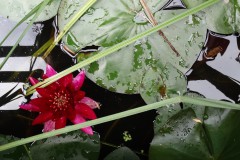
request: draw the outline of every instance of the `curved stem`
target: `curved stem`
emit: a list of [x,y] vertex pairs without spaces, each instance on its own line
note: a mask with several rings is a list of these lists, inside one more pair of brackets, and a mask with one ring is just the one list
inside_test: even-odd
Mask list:
[[[145,0],[140,0],[140,2],[142,5],[146,14],[147,14],[148,19],[150,20],[152,25],[154,26],[158,25],[158,23],[154,17]],[[172,50],[176,55],[178,58],[180,55],[180,54],[172,44],[163,32],[164,31],[160,30],[158,32],[161,37],[162,35],[162,37]]]
[[89,121],[79,124],[70,126],[60,129],[49,132],[44,133],[30,137],[13,142],[0,146],[0,151],[2,151],[15,147],[29,143],[35,141],[58,135],[69,132],[77,130],[81,128],[85,128],[85,127],[99,124],[111,121],[122,118],[137,114],[148,111],[154,109],[156,109],[162,106],[169,105],[174,103],[178,103],[180,102],[180,98],[179,97],[175,97],[175,98],[168,99],[160,102],[133,109],[115,114],[107,116],[93,120]]
[[57,37],[45,53],[42,58],[45,59],[50,53],[55,46],[69,30],[76,22],[92,5],[97,1],[95,0],[89,0],[74,16],[70,21],[68,24],[67,22],[67,24],[59,34]]
[[240,105],[238,104],[234,104],[229,102],[213,100],[209,99],[201,98],[195,98],[183,96],[179,96],[172,98],[168,99],[158,102],[140,107],[114,114],[100,118],[82,123],[80,124],[70,126],[60,129],[49,132],[44,133],[30,137],[13,142],[0,146],[0,151],[2,151],[15,147],[29,143],[35,141],[51,137],[53,136],[62,134],[73,131],[90,126],[100,124],[118,119],[127,117],[141,113],[152,110],[169,105],[178,103],[182,102],[183,103],[187,103],[204,106],[212,107],[216,108],[233,109],[240,110]]

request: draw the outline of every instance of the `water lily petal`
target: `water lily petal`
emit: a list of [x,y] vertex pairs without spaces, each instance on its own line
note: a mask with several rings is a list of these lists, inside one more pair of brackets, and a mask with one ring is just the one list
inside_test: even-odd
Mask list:
[[52,68],[53,67],[47,64],[46,69],[46,74],[43,75],[48,78],[49,77],[53,76],[54,75],[58,73]]
[[82,87],[85,77],[85,71],[81,71],[73,80],[72,83],[73,88],[76,92],[78,90]]
[[90,135],[93,135],[93,131],[91,127],[84,127],[86,128],[82,128],[81,130],[86,133]]
[[55,121],[50,120],[44,123],[44,127],[43,132],[47,132],[51,131],[55,129]]
[[84,98],[85,94],[85,92],[83,91],[79,91],[75,93],[74,97],[74,101],[78,103],[78,102]]
[[19,106],[20,108],[26,110],[35,112],[39,112],[40,111],[39,107],[31,104],[23,104]]
[[40,111],[44,111],[48,109],[48,100],[46,98],[40,97],[41,98],[36,98],[31,100],[29,103],[30,104],[34,105],[38,107],[39,107]]
[[58,81],[61,86],[66,87],[67,85],[72,83],[73,79],[73,75],[71,74],[69,74],[65,76],[58,80]]
[[49,90],[48,90],[44,88],[36,88],[36,90],[39,94],[40,96],[45,97],[49,97],[50,95]]
[[55,90],[59,89],[60,85],[56,82],[52,83],[52,84],[45,87],[45,89],[46,89],[51,92],[55,92]]
[[66,117],[70,120],[73,121],[74,117],[75,119],[76,113],[76,112],[74,108],[73,107],[69,107],[66,113]]
[[45,112],[41,113],[36,117],[32,123],[32,125],[40,124],[45,122],[51,119],[52,119],[53,115],[53,113],[51,112]]
[[80,104],[75,105],[75,109],[78,114],[79,114],[84,118],[91,119],[95,119],[97,118],[93,110],[87,105],[83,103],[78,103]]
[[64,128],[66,125],[66,117],[62,117],[56,120],[55,129],[57,129]]
[[29,77],[29,80],[32,85],[34,85],[38,83],[39,81],[33,77]]
[[89,107],[93,109],[98,108],[99,110],[100,106],[99,103],[88,97],[83,97],[85,98],[81,99],[80,103],[83,103],[89,106]]
[[[75,119],[70,120],[73,122],[71,123],[77,124],[85,122],[85,120],[81,115],[77,114],[76,115],[74,118]],[[91,127],[84,127],[86,128],[82,128],[81,130],[86,133],[90,135],[93,135],[93,131]]]
[[75,116],[70,119],[72,122],[72,123],[76,124],[85,122],[85,120],[81,115],[77,114],[75,114]]

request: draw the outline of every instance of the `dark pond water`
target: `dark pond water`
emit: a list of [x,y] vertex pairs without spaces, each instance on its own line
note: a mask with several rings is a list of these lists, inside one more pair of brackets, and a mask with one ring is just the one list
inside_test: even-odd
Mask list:
[[235,103],[239,103],[240,99],[239,92],[240,94],[240,74],[238,70],[240,65],[239,61],[240,49],[240,37],[238,33],[226,35],[221,34],[210,31],[208,31],[205,43],[200,53],[197,58],[196,62],[194,63],[190,69],[186,74],[188,82],[188,89],[192,91],[197,92],[208,98],[227,101]]

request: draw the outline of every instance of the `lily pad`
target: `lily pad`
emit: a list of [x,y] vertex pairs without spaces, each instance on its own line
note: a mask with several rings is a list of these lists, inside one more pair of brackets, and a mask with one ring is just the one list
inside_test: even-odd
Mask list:
[[[20,147],[16,147],[3,151],[0,152],[0,159],[3,160],[7,160],[22,159],[22,160],[27,159],[27,153],[25,148],[23,147],[25,146],[18,146]],[[4,135],[0,135],[0,145],[6,144],[11,142],[14,141],[19,140],[19,138],[12,136]]]
[[237,32],[240,32],[240,1],[238,0],[221,0],[223,1],[219,1],[216,5],[214,5],[208,9],[205,10],[206,14],[206,23],[209,29],[212,31],[224,34],[229,34]]
[[[132,94],[133,93],[140,93],[141,83],[143,78],[148,69],[153,69],[157,67],[155,64],[160,62],[163,67],[167,61],[180,71],[184,73],[193,63],[202,46],[204,39],[207,30],[204,23],[204,13],[199,13],[177,23],[162,30],[166,38],[165,39],[157,33],[155,33],[133,44],[114,53],[110,56],[105,57],[98,61],[91,64],[90,66],[86,67],[88,77],[97,84],[101,86],[116,92]],[[100,46],[102,51],[106,48],[110,47],[134,36],[152,27],[152,25],[146,17],[144,10],[139,1],[135,0],[131,1],[126,0],[116,1],[105,1],[103,0],[96,3],[82,16],[63,39],[64,46],[73,52],[77,53],[83,48],[89,46]],[[166,11],[160,9],[168,2],[165,0],[151,0],[146,3],[153,14],[157,22],[161,23],[178,14],[185,11],[183,10],[176,10]],[[75,3],[67,2],[63,0],[59,12],[59,29],[62,30],[65,23],[67,23],[67,18],[63,18],[66,14],[71,15],[82,6],[73,4]],[[186,2],[190,8],[199,4],[203,1],[196,2],[186,1]],[[166,40],[167,37],[172,46],[170,47]],[[174,52],[172,47],[177,49],[178,55]],[[68,12],[69,6],[73,12]],[[180,34],[184,30],[184,35]]]
[[[147,72],[147,68],[154,66],[157,61],[156,59],[152,59],[152,57],[156,57],[148,48],[149,44],[143,40],[142,40],[137,43],[128,46],[119,50],[111,55],[89,65],[86,69],[88,78],[96,82],[98,85],[113,91],[130,94],[135,93],[139,93],[141,82],[142,82],[143,74]],[[129,56],[132,52],[134,55]],[[128,54],[121,54],[126,53]]]
[[168,63],[164,66],[155,68],[151,68],[146,72],[142,81],[140,93],[145,102],[149,104],[160,101],[163,99],[171,98],[177,96],[183,95],[186,91],[187,87],[185,76],[179,71],[174,67],[170,64]]
[[[23,158],[21,159],[26,159],[30,156],[33,160],[60,159],[79,160],[79,159],[84,160],[94,160],[98,159],[99,154],[100,150],[100,141],[99,136],[96,132],[94,135],[90,136],[85,134],[80,131],[76,131],[74,132],[57,136],[35,142],[29,146],[30,145],[16,147],[5,151],[0,153],[0,156],[1,160],[13,160]],[[14,137],[1,135],[0,140],[0,144],[5,144],[18,139]],[[29,155],[26,153],[29,152]]]
[[96,160],[98,157],[100,149],[99,136],[96,132],[93,136],[89,136],[84,133],[77,131],[78,132],[69,133],[65,135],[60,135],[62,136],[48,138],[47,140],[39,141],[33,145],[31,146],[30,150],[31,156],[32,154],[33,159],[40,160],[53,159],[51,158],[58,159],[62,159],[77,160],[81,159],[82,160]]
[[240,125],[239,120],[240,113],[239,111],[223,109],[218,109],[201,106],[188,105],[184,105],[182,109],[175,105],[174,107],[175,111],[171,113],[167,113],[168,110],[163,108],[157,111],[160,113],[160,117],[158,116],[155,122],[155,135],[151,143],[149,156],[150,160],[161,159],[179,159],[189,159],[193,160],[208,159],[210,160],[215,159],[221,159],[225,160],[230,159],[238,159],[240,154],[239,150],[240,142],[239,129]]
[[[26,15],[35,7],[43,1],[41,0],[35,0],[31,1],[27,0],[9,0],[5,1],[1,1],[0,11],[0,15],[13,21],[17,22],[19,21]],[[52,0],[45,8],[36,21],[44,21],[49,19],[53,17],[57,14],[57,11],[61,1],[59,0]]]
[[[157,48],[159,52],[164,55],[164,60],[172,64],[176,68],[184,74],[191,66],[194,62],[204,43],[205,37],[207,32],[207,28],[205,24],[205,15],[203,12],[199,12],[199,13],[192,15],[165,28],[161,30],[170,42],[172,46],[167,43],[165,39],[158,37],[152,38],[151,44],[153,44],[153,48]],[[160,23],[162,23],[175,15],[179,14],[183,11],[178,10],[174,11],[175,10],[161,10],[155,14],[157,20],[158,18]],[[176,52],[175,53],[171,47],[175,48]]]
[[190,108],[179,112],[173,116],[162,126],[158,132],[154,137],[151,143],[150,151],[150,155],[149,155],[151,160],[158,159],[179,159],[177,160],[184,159],[209,159],[210,155],[209,155],[207,146],[204,138],[205,138],[203,134],[203,130],[200,123],[197,123],[193,120],[196,116],[194,111]]

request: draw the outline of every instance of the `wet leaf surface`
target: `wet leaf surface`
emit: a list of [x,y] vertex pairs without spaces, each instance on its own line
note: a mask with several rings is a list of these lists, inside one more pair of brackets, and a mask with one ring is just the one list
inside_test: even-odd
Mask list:
[[185,76],[179,71],[170,64],[168,62],[165,66],[157,68],[147,70],[142,81],[140,92],[141,95],[145,102],[149,104],[160,101],[164,99],[171,98],[177,96],[182,95],[186,92],[187,86]]
[[[164,39],[161,33],[155,33],[128,46],[86,67],[88,77],[97,84],[103,87],[115,92],[131,94],[136,93],[140,93],[141,83],[145,75],[149,70],[165,66],[167,61],[168,62],[173,65],[174,71],[176,67],[179,71],[184,72],[191,66],[202,46],[206,30],[203,13],[199,13],[164,29],[162,31],[165,37]],[[152,22],[146,18],[147,15],[139,1],[129,1],[125,0],[108,2],[107,4],[104,0],[98,2],[92,6],[84,16],[83,15],[63,39],[64,46],[76,53],[86,46],[100,46],[102,51],[106,48],[110,47],[144,31],[152,27]],[[166,0],[158,1],[152,0],[147,2],[148,7],[153,14],[157,23],[161,23],[177,14],[184,12],[184,10],[160,10],[167,2]],[[67,22],[66,14],[73,13],[81,7],[81,2],[75,3],[74,5],[70,2],[62,1],[59,19],[59,26],[60,31]],[[200,1],[196,2],[184,1],[189,9],[201,3]],[[146,88],[146,90],[156,92],[153,88]],[[183,35],[179,34],[184,30],[185,34]],[[173,47],[177,49],[177,51],[173,51]],[[154,81],[157,81],[158,77],[155,77]],[[170,46],[166,39],[171,42]]]
[[155,135],[151,143],[149,156],[151,160],[160,159],[160,158],[168,160],[174,159],[178,160],[185,159],[198,160],[202,159],[217,160],[224,159],[222,160],[232,159],[237,160],[239,156],[240,137],[238,133],[239,127],[240,126],[239,119],[240,113],[239,111],[222,109],[216,109],[202,106],[184,105],[182,110],[179,106],[175,105],[176,106],[168,106],[164,108],[158,110],[159,115],[155,121]]
[[[13,148],[10,149],[5,151],[1,151],[0,154],[0,159],[3,160],[7,160],[22,159],[24,159],[22,160],[27,159],[27,153],[24,147],[25,146],[21,146]],[[20,139],[12,136],[4,135],[0,135],[0,143],[1,145],[9,143],[13,141],[19,140]]]
[[240,5],[239,0],[222,0],[224,1],[220,1],[215,5],[205,10],[206,14],[206,22],[208,29],[212,30],[212,31],[224,34],[228,34],[235,33],[240,31],[239,22],[240,24]]
[[[26,157],[28,157],[27,153],[28,151],[33,160],[59,159],[80,160],[78,159],[85,160],[94,160],[98,159],[98,157],[100,149],[100,142],[98,133],[96,133],[92,136],[89,136],[84,133],[80,131],[75,131],[75,132],[57,136],[35,142],[30,145],[26,145],[26,148],[23,146],[16,147],[9,150],[4,151],[0,153],[0,158],[4,160],[25,159],[29,159]],[[1,135],[0,139],[1,144],[5,144],[18,139],[14,137]]]

